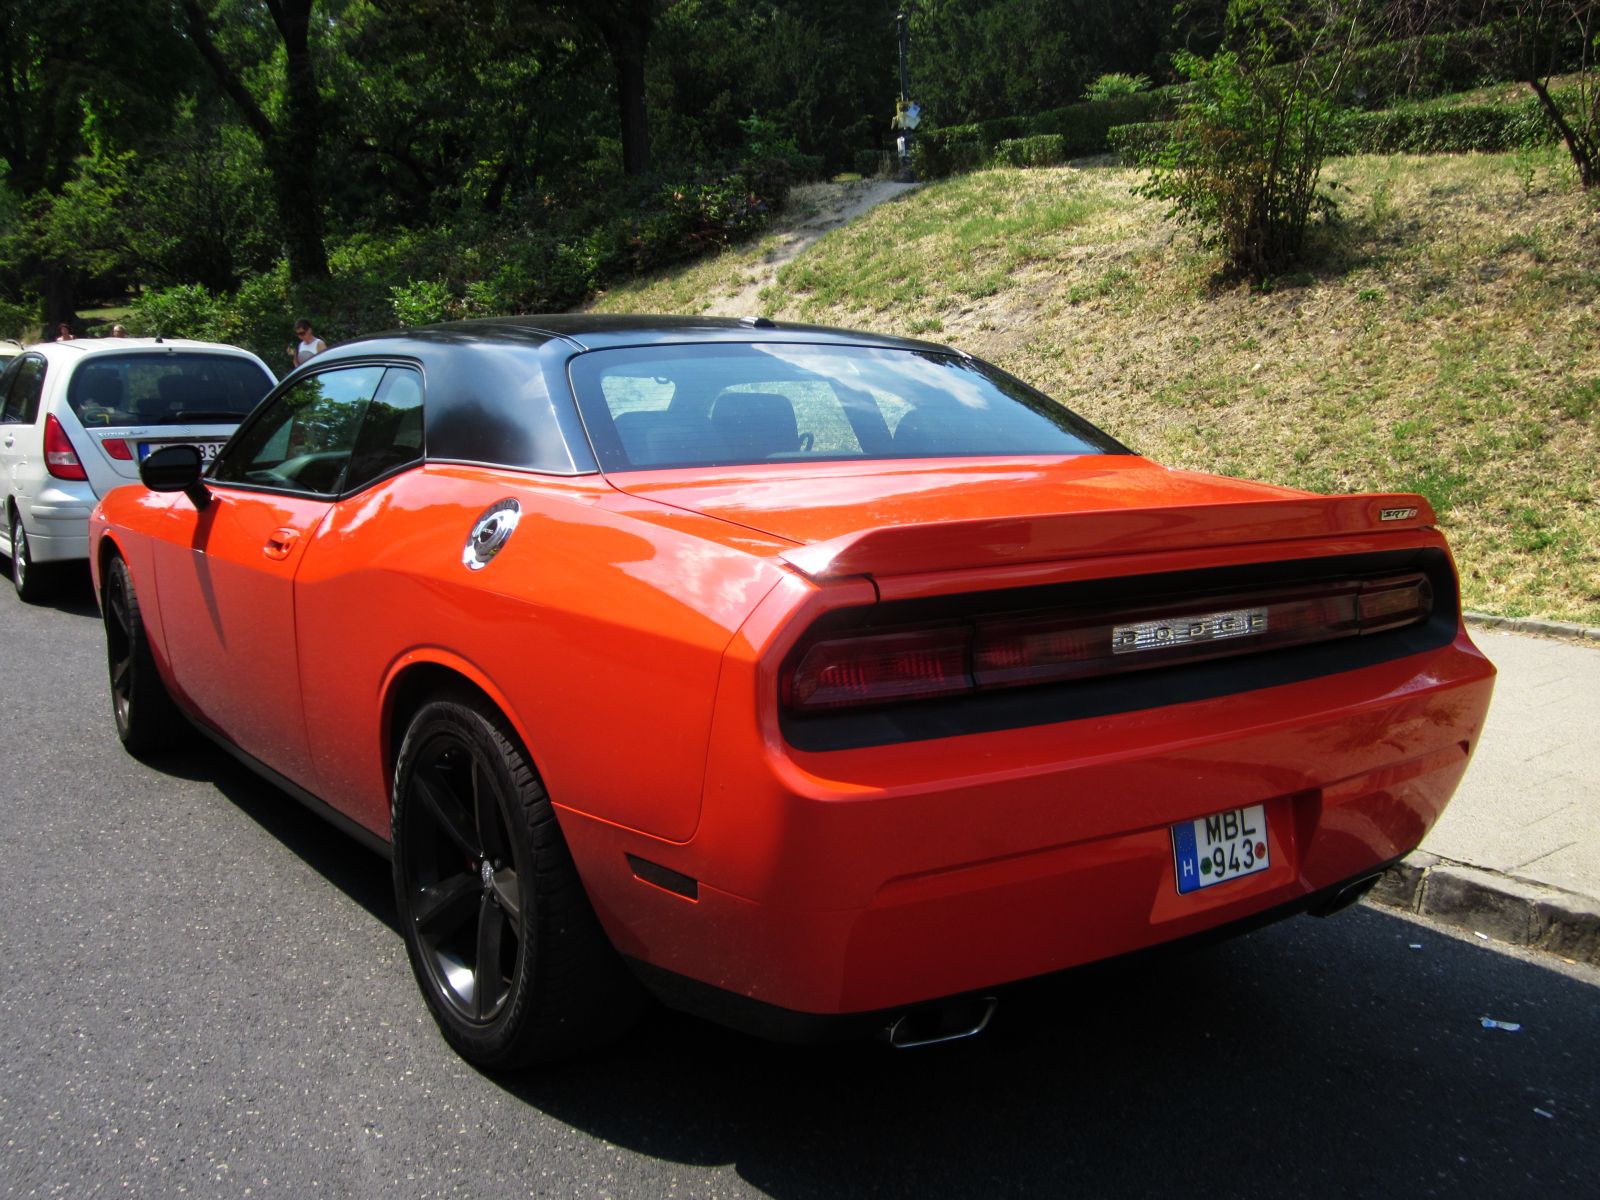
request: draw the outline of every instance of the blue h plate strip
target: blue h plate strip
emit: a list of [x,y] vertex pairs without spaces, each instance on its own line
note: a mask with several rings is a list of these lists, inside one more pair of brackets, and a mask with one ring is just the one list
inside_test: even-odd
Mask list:
[[1177,888],[1180,894],[1185,894],[1199,889],[1201,885],[1198,864],[1198,857],[1192,821],[1171,827],[1173,839]]

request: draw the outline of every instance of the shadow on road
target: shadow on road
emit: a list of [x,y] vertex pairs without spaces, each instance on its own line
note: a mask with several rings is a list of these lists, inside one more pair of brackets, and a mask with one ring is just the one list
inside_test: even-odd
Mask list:
[[[909,1053],[861,1045],[803,1050],[765,1045],[673,1014],[658,1014],[608,1057],[530,1076],[511,1089],[535,1107],[612,1144],[686,1165],[734,1164],[743,1179],[774,1197],[1170,1194],[1433,1195],[1460,1187],[1525,1194],[1531,1180],[1577,1182],[1594,1164],[1595,1101],[1591,1065],[1600,1041],[1600,993],[1576,979],[1450,939],[1396,917],[1362,909],[1325,923],[1302,918],[1229,944],[1052,982],[1004,1009],[990,1033],[969,1042]],[[1484,1030],[1477,1019],[1486,1013],[1525,1023],[1520,1034]],[[1519,1076],[1541,1079],[1538,1092],[1507,1084]]]
[[250,771],[197,732],[190,743],[149,760],[146,765],[165,774],[186,780],[208,782],[250,819],[398,936],[388,862],[296,801],[293,797]]

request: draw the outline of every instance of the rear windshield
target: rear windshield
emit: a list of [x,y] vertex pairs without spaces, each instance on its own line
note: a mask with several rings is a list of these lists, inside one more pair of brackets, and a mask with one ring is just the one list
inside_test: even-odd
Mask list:
[[1123,453],[1122,446],[1044,395],[960,356],[936,352],[823,345],[761,344],[708,344],[696,346],[644,347],[586,353],[572,360],[571,373],[576,396],[602,467],[611,470],[819,460]]
[[262,367],[247,359],[229,355],[192,351],[155,353],[103,354],[81,364],[71,377],[66,401],[85,427],[206,423],[237,423],[253,409],[275,382]]

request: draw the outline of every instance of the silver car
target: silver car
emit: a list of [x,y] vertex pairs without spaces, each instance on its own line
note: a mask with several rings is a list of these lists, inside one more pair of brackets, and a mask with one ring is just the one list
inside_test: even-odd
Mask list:
[[139,463],[154,450],[174,443],[193,444],[209,461],[276,380],[260,358],[240,348],[214,343],[168,339],[74,339],[30,346],[5,363],[0,378],[0,478],[4,484],[5,519],[0,524],[0,550],[10,556],[13,585],[25,601],[46,598],[61,564],[87,559],[87,520],[98,499],[111,489],[138,480]]

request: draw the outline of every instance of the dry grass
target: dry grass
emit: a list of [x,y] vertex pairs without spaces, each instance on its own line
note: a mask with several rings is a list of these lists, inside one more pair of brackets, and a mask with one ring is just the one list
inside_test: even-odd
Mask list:
[[1557,156],[1374,157],[1337,160],[1326,173],[1342,206],[1339,223],[1321,233],[1314,269],[1264,291],[1215,283],[1212,262],[1149,201],[1134,196],[1138,173],[1117,168],[990,171],[926,187],[827,236],[783,269],[762,298],[773,315],[894,332],[940,335],[1038,385],[1160,462],[1320,490],[1417,490],[1434,502],[1456,550],[1469,607],[1600,623],[1600,206],[1573,186]]

